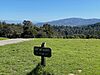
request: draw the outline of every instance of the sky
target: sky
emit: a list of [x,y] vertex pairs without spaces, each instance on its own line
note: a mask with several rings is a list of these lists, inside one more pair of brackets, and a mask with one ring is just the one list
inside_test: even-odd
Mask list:
[[78,18],[100,18],[100,0],[0,0],[0,20],[30,20],[34,22],[43,22],[55,20],[67,18],[73,18],[71,17]]

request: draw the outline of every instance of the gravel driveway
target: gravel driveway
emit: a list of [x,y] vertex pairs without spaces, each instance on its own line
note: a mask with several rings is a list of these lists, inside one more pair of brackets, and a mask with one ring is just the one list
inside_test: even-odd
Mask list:
[[33,39],[25,39],[19,38],[21,39],[14,39],[4,40],[0,41],[0,46],[3,46],[9,44],[19,43],[20,42],[32,40]]

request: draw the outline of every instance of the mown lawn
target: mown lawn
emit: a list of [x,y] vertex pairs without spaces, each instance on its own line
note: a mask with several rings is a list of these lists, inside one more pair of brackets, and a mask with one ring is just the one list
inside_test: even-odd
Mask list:
[[[55,74],[53,75],[68,75],[72,73],[72,74],[79,75],[100,75],[100,40],[98,39],[65,39],[35,39],[33,40],[16,44],[8,45],[4,46],[0,46],[0,75],[27,75],[30,71],[36,67],[36,66],[40,61],[40,57],[33,55],[33,47],[36,46],[41,46],[39,45],[43,42],[46,42],[46,46],[52,48],[52,57],[50,58],[46,58],[46,69],[53,73]],[[81,72],[80,74],[78,70],[81,70]]]
[[0,40],[7,40],[9,38],[4,38],[0,37]]

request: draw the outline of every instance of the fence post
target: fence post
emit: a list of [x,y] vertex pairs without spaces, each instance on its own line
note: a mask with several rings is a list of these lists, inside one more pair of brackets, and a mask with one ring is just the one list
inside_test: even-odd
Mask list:
[[[41,56],[41,64],[42,66],[46,66],[46,58],[43,56]],[[41,45],[41,48],[45,47],[45,43],[46,44],[44,41]]]

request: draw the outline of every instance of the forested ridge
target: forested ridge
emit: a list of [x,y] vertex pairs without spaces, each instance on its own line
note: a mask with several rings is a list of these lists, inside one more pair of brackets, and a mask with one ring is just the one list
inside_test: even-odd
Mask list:
[[0,37],[15,38],[85,38],[83,39],[87,38],[85,39],[93,38],[100,39],[100,23],[93,24],[85,26],[72,26],[74,27],[70,26],[59,26],[53,25],[53,26],[49,24],[45,24],[41,26],[40,27],[34,24],[30,21],[24,20],[23,23],[16,24],[12,23],[14,24],[9,24],[5,22],[0,22]]

